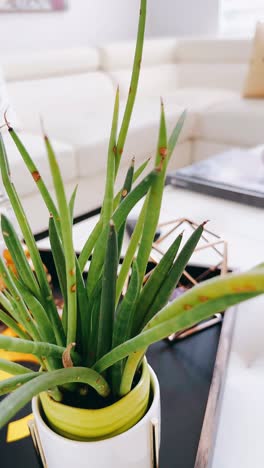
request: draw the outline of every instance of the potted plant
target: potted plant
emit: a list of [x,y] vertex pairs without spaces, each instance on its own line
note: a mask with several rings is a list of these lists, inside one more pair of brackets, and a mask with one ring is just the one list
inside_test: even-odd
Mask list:
[[[2,178],[34,267],[33,273],[19,239],[9,219],[1,217],[2,233],[16,269],[16,275],[0,257],[0,272],[6,287],[0,293],[2,308],[0,319],[16,333],[17,337],[0,336],[0,348],[21,353],[31,353],[39,359],[39,372],[32,372],[19,364],[1,360],[0,367],[14,376],[0,383],[0,395],[11,393],[0,403],[0,427],[7,423],[27,402],[33,399],[33,411],[48,467],[71,466],[75,463],[79,467],[151,467],[150,421],[154,419],[159,421],[159,386],[156,376],[147,364],[145,353],[151,344],[173,333],[187,328],[227,307],[264,292],[264,272],[261,266],[247,273],[231,274],[202,283],[169,304],[168,299],[179,280],[203,232],[202,223],[181,248],[182,235],[178,236],[145,282],[144,277],[159,216],[167,166],[182,127],[185,115],[181,116],[168,140],[164,108],[161,103],[161,115],[155,167],[134,187],[135,182],[146,167],[146,162],[135,171],[133,161],[128,171],[121,191],[114,195],[114,184],[127,134],[137,88],[143,45],[146,11],[146,0],[141,0],[138,34],[130,90],[120,132],[118,128],[119,94],[117,89],[109,146],[105,190],[100,218],[77,259],[72,238],[73,214],[76,189],[68,202],[59,168],[49,138],[44,134],[45,143],[56,194],[56,203],[52,198],[34,163],[14,129],[8,124],[9,131],[50,212],[49,231],[51,248],[64,302],[62,319],[58,314],[49,283],[32,233],[15,188],[11,181],[7,157],[2,139],[0,141],[0,161]],[[123,262],[119,267],[120,254],[127,217],[136,203],[145,197],[144,203]],[[90,261],[87,280],[83,276],[84,266]],[[130,284],[123,290],[128,277]]]

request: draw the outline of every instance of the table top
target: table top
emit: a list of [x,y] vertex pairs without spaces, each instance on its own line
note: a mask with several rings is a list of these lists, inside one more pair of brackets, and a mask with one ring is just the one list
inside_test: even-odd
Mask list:
[[[264,257],[264,246],[263,242],[264,222],[264,214],[262,209],[249,206],[181,189],[177,189],[171,186],[165,188],[161,212],[160,221],[161,223],[181,218],[188,218],[198,223],[209,220],[207,227],[228,242],[228,263],[231,269],[239,268],[246,269],[258,264]],[[76,251],[80,251],[93,227],[98,219],[98,215],[80,222],[74,226],[74,242]],[[192,263],[200,265],[202,264],[209,265],[215,264],[215,260],[209,252],[204,251],[193,255]],[[141,206],[140,202],[131,212],[130,217],[135,218],[138,216]],[[49,240],[46,238],[38,242],[39,248],[49,248]],[[129,239],[127,235],[124,242],[123,252],[124,254]],[[188,233],[186,228],[186,237]],[[171,237],[168,242],[172,241]]]

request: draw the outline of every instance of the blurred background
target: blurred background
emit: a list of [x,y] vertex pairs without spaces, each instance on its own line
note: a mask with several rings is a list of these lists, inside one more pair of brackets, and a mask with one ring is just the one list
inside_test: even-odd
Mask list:
[[[95,2],[91,0],[68,0],[65,4],[66,10],[47,12],[15,13],[0,12],[0,54],[14,52],[52,48],[63,48],[99,44],[107,42],[134,38],[137,24],[137,0],[99,0]],[[210,35],[248,36],[253,34],[256,21],[264,18],[264,0],[183,0],[150,0],[148,8],[147,36]],[[49,0],[0,0],[0,9],[9,7],[14,10],[18,7],[25,8],[29,7],[36,8],[40,5],[44,5]],[[63,7],[63,0],[55,0],[54,4],[56,8]]]

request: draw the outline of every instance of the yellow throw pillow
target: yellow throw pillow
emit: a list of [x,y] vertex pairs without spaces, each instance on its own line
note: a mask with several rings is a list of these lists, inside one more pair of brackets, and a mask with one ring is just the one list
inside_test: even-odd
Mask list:
[[256,28],[255,37],[254,37],[252,54],[248,73],[245,84],[243,93],[243,97],[250,98],[264,98],[264,23],[258,22]]

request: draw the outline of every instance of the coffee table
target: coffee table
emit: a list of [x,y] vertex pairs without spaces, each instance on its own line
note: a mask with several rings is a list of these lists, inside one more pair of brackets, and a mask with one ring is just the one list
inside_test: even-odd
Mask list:
[[[179,218],[188,218],[194,220],[199,223],[209,219],[208,227],[213,231],[217,233],[228,242],[228,255],[230,268],[234,269],[249,268],[259,263],[264,257],[263,239],[264,225],[264,214],[262,209],[248,206],[181,189],[177,189],[171,186],[166,186],[164,193],[160,221],[163,222]],[[98,214],[77,223],[74,227],[74,243],[77,252],[81,250],[88,236],[98,219]],[[193,258],[191,263],[210,265],[211,259],[203,253]],[[49,248],[49,242],[47,238],[38,241],[39,248]],[[140,210],[141,203],[132,212],[130,216],[136,218]],[[123,253],[124,253],[128,241],[128,237],[125,238]]]

